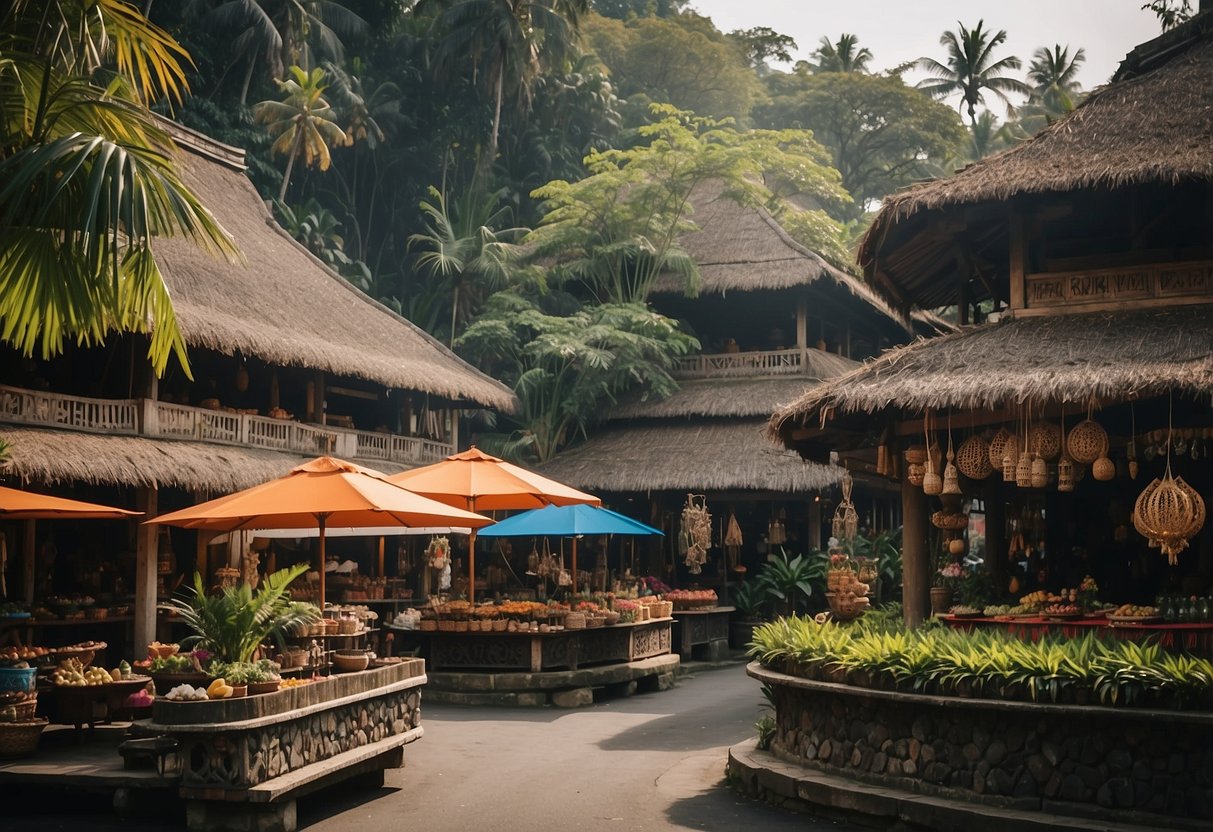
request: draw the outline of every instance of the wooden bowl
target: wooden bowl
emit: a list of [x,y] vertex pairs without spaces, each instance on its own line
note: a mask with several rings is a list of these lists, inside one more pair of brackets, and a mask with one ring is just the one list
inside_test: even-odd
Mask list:
[[365,670],[369,663],[369,658],[366,652],[359,650],[339,650],[334,652],[332,659],[334,667],[338,672],[356,672]]

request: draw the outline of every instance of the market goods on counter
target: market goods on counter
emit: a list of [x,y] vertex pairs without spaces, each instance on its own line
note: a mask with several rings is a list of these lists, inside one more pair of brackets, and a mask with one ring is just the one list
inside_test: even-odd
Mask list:
[[230,698],[234,692],[233,686],[227,684],[224,678],[218,678],[213,681],[205,691],[207,698],[212,699],[219,699]]
[[77,687],[102,685],[115,681],[109,672],[101,668],[91,667],[85,668],[80,660],[76,658],[68,658],[52,673],[51,680],[54,685],[61,686]]
[[1157,608],[1152,606],[1129,604],[1124,604],[1114,610],[1110,615],[1119,618],[1150,618],[1157,617],[1159,613]]
[[1003,616],[1011,614],[1014,608],[1008,605],[988,605],[982,611],[985,616],[990,617]]
[[200,687],[196,688],[188,684],[182,684],[171,689],[165,698],[174,701],[207,701],[209,697],[206,690]]
[[981,615],[982,612],[974,607],[966,605],[956,605],[950,608],[950,614],[962,617],[969,617]]
[[286,678],[281,681],[280,688],[286,689],[289,688],[299,687],[310,683],[311,679],[293,678]]
[[1043,612],[1047,616],[1062,616],[1079,615],[1082,611],[1077,605],[1070,603],[1054,603],[1045,607]]
[[715,590],[674,590],[664,595],[664,599],[673,603],[676,608],[686,609],[691,608],[713,607],[717,605],[718,599]]
[[9,664],[15,662],[25,662],[39,658],[49,654],[48,648],[42,647],[8,646],[0,649],[0,664]]

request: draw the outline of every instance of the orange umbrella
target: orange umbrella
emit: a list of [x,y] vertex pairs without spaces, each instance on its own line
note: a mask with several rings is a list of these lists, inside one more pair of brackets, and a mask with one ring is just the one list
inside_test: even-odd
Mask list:
[[248,529],[319,528],[320,588],[321,607],[324,601],[325,529],[328,524],[335,527],[434,526],[461,526],[477,529],[493,522],[489,518],[432,500],[389,482],[383,474],[339,459],[321,457],[296,467],[285,476],[236,493],[155,518],[147,522],[223,532]]
[[[445,504],[472,511],[519,510],[580,504],[602,505],[600,499],[483,452],[473,446],[467,451],[453,455],[437,463],[391,476],[388,480]],[[469,600],[474,600],[475,560],[474,548],[475,532],[474,528],[469,538]]]
[[63,519],[118,519],[143,514],[139,512],[19,490],[0,486],[0,520]]

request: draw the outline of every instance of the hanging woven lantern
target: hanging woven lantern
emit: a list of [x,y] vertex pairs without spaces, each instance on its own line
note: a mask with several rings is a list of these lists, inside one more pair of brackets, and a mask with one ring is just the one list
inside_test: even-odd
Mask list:
[[1004,444],[1004,455],[1000,466],[1002,470],[1004,482],[1016,482],[1016,468],[1020,456],[1019,447],[1019,438],[1015,435],[1009,436]]
[[917,445],[907,447],[903,453],[905,461],[911,465],[915,464],[922,465],[926,459],[926,450],[925,446]]
[[1169,460],[1164,478],[1153,480],[1139,496],[1134,507],[1133,522],[1136,529],[1166,554],[1171,565],[1177,565],[1177,555],[1187,547],[1189,539],[1200,531],[1205,522],[1205,506],[1202,498],[1181,478],[1172,477]]
[[921,463],[909,463],[907,467],[907,478],[910,484],[916,487],[922,487],[925,473],[925,466]]
[[991,439],[988,448],[988,454],[992,469],[1001,469],[1005,450],[1005,445],[1012,434],[1004,427],[999,429]]
[[1139,472],[1139,465],[1136,458],[1130,458],[1128,461],[1128,472],[1129,476],[1132,480],[1136,480]]
[[832,536],[841,541],[853,541],[857,535],[858,527],[858,516],[851,498],[853,480],[848,470],[844,474],[841,485],[842,491],[842,499],[836,509],[832,522]]
[[943,490],[943,481],[940,475],[932,465],[930,461],[928,461],[923,479],[923,489],[925,494],[932,496],[941,494]]
[[1017,486],[1023,488],[1031,487],[1032,483],[1032,458],[1030,453],[1025,449],[1020,455],[1018,462],[1015,468],[1015,481]]
[[958,478],[958,469],[954,462],[954,454],[950,447],[947,456],[947,463],[944,469],[941,494],[961,494]]
[[1081,464],[1090,464],[1099,458],[1106,455],[1108,448],[1108,438],[1105,429],[1095,421],[1088,418],[1077,425],[1072,429],[1067,440],[1067,450],[1072,460]]
[[1028,440],[1028,448],[1040,457],[1047,461],[1051,461],[1057,458],[1061,449],[1061,434],[1060,429],[1057,425],[1047,422],[1038,422],[1031,429]]
[[1031,463],[1030,478],[1030,484],[1032,488],[1044,488],[1048,482],[1048,467],[1045,459],[1040,456],[1035,456]]
[[1099,481],[1110,481],[1115,477],[1116,469],[1115,465],[1107,456],[1101,456],[1092,463],[1092,474],[1094,478]]
[[1071,492],[1074,490],[1075,478],[1074,464],[1067,455],[1063,453],[1057,467],[1057,488],[1059,492]]
[[960,473],[971,479],[980,480],[987,478],[994,470],[993,466],[990,461],[990,444],[979,435],[975,434],[966,439],[959,447],[956,452],[956,465]]

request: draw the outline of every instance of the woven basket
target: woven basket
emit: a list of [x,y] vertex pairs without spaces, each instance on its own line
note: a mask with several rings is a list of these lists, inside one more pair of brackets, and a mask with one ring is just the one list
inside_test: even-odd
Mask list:
[[37,705],[37,700],[34,698],[15,704],[0,708],[0,723],[27,722],[33,720]]
[[919,463],[910,463],[907,467],[906,477],[910,484],[916,487],[921,487],[924,479],[925,471],[923,464]]
[[904,451],[904,458],[907,463],[921,465],[926,461],[926,449],[922,446],[915,445],[908,448]]
[[439,622],[433,619],[421,619],[419,623],[419,631],[432,632],[439,630]]
[[1116,470],[1115,465],[1107,456],[1101,456],[1092,463],[1092,476],[1098,481],[1111,481],[1115,476]]
[[619,613],[615,612],[608,612],[605,617],[605,624],[609,626],[614,625],[619,623],[621,617]]
[[991,439],[988,444],[988,458],[992,468],[1001,470],[1002,466],[1003,458],[1005,454],[1005,445],[1012,434],[1005,427],[1000,429]]
[[1072,429],[1067,439],[1067,450],[1069,455],[1074,462],[1082,464],[1090,464],[1099,458],[1106,455],[1108,448],[1108,437],[1104,428],[1095,421],[1088,419],[1081,422]]
[[343,618],[338,621],[338,633],[344,635],[352,635],[357,633],[359,629],[359,620],[351,618]]
[[966,439],[958,448],[955,455],[955,464],[961,474],[970,479],[977,480],[985,479],[993,473],[994,468],[990,461],[990,444],[979,435],[973,435]]
[[437,630],[443,632],[453,632],[455,629],[455,622],[451,620],[439,620],[437,623]]
[[674,604],[670,601],[661,601],[661,608],[658,617],[663,618],[668,618],[672,616]]
[[594,615],[590,615],[586,617],[586,628],[589,629],[603,627],[606,621],[605,617]]
[[570,612],[565,616],[564,623],[565,628],[569,630],[579,630],[586,629],[587,625],[587,618],[585,614],[580,612]]
[[1057,458],[1061,450],[1061,431],[1059,426],[1049,422],[1037,422],[1030,431],[1028,441],[1028,449],[1047,461],[1052,461]]
[[508,627],[508,620],[504,619],[498,619],[491,622],[492,630],[494,632],[505,632]]
[[46,718],[23,722],[0,723],[0,757],[13,758],[25,757],[35,753],[42,732],[48,723]]
[[1074,488],[1075,478],[1075,468],[1073,463],[1068,456],[1064,454],[1058,464],[1058,492],[1072,492]]
[[1016,469],[1020,456],[1020,442],[1017,436],[1011,435],[1005,442],[1003,448],[1003,457],[1000,463],[1004,482],[1016,482]]

